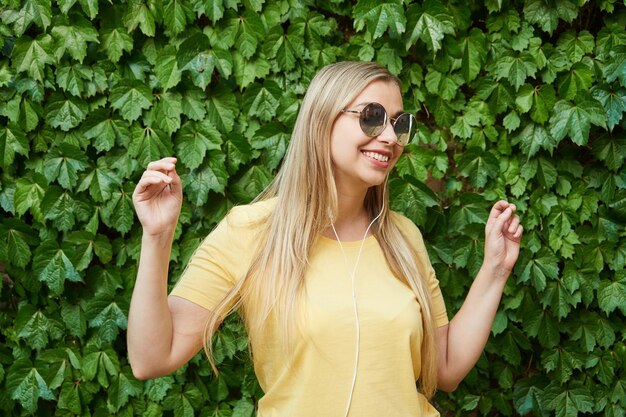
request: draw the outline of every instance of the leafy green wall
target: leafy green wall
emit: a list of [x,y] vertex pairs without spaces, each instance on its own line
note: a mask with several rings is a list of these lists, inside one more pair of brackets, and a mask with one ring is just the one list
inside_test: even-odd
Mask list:
[[406,109],[417,113],[420,124],[418,140],[407,148],[393,175],[392,204],[422,227],[451,314],[459,307],[481,260],[483,224],[492,201],[504,197],[517,203],[526,231],[520,260],[507,286],[485,355],[454,394],[439,393],[435,399],[446,415],[626,416],[626,166],[626,4],[618,0],[414,1],[182,0],[0,0],[0,274],[0,415],[113,416],[251,416],[259,390],[250,367],[240,323],[231,319],[216,340],[222,377],[214,379],[202,355],[171,376],[143,383],[132,378],[125,348],[126,317],[136,269],[141,230],[132,210],[131,191],[147,162],[173,153],[179,157],[186,197],[172,253],[171,276],[176,277],[200,240],[233,204],[250,201],[272,178],[285,150],[302,95],[315,71],[336,60],[377,60],[402,79]]

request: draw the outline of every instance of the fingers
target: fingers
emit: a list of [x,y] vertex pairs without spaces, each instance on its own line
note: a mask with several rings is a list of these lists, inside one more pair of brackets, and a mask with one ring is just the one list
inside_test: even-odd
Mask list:
[[494,234],[492,233],[506,235],[507,238],[519,241],[523,232],[523,227],[521,224],[520,218],[514,214],[517,209],[515,205],[504,200],[501,200],[495,203],[490,213],[486,228],[487,235]]
[[177,189],[177,192],[180,187],[180,178],[176,172],[175,168],[177,159],[173,157],[167,157],[159,160],[150,162],[136,186],[134,194],[137,195],[144,193],[152,186],[162,185],[162,187],[158,187],[159,190],[168,185]]
[[[504,232],[506,229],[506,224],[512,221],[511,219],[513,215],[513,207],[508,206],[501,211],[494,206],[492,210],[492,214],[490,215],[491,225],[487,224],[493,232]],[[496,216],[492,217],[493,213]]]
[[511,239],[516,240],[520,239],[523,232],[523,227],[520,223],[520,220],[518,216],[514,215],[509,221],[505,223],[503,233],[507,235]]
[[167,157],[159,160],[150,162],[147,167],[147,170],[166,172],[174,170],[177,159],[174,157]]

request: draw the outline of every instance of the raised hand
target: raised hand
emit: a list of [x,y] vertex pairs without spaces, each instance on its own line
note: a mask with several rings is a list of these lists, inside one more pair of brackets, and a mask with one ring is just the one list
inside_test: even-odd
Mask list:
[[171,156],[157,161],[150,162],[138,183],[133,194],[133,203],[137,214],[145,233],[151,235],[158,235],[165,232],[172,233],[176,226],[182,203],[182,190],[180,178],[176,172],[175,167],[177,160]]
[[491,266],[495,270],[508,276],[513,268],[518,257],[520,248],[520,242],[523,231],[523,227],[518,216],[514,214],[516,210],[516,206],[501,199],[493,206],[488,219],[485,230],[485,245],[484,264]]

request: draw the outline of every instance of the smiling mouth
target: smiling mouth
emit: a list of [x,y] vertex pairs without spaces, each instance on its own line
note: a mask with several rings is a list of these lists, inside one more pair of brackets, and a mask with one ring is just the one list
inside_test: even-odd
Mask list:
[[389,160],[389,156],[383,155],[378,153],[367,151],[363,151],[362,153],[366,156],[374,159],[381,162],[388,162]]

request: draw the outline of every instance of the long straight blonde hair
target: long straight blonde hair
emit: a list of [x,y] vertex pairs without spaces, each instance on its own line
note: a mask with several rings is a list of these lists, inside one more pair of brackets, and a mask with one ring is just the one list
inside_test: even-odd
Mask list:
[[[214,310],[205,330],[205,350],[215,371],[211,339],[224,317],[237,308],[243,317],[251,344],[269,319],[276,321],[282,331],[279,336],[284,347],[289,347],[297,321],[297,302],[302,289],[311,250],[318,237],[331,223],[337,212],[338,204],[330,153],[330,138],[333,124],[343,108],[349,104],[373,81],[380,80],[396,84],[400,88],[400,81],[383,67],[375,63],[357,62],[339,62],[325,67],[314,77],[304,97],[287,152],[279,172],[273,181],[256,200],[276,199],[276,209],[261,220],[263,224],[257,252],[246,274]],[[434,394],[437,383],[437,353],[429,289],[426,280],[427,266],[419,264],[419,258],[409,241],[389,216],[387,188],[382,184],[368,189],[364,203],[372,219],[382,211],[373,233],[376,237],[393,274],[412,289],[421,307],[424,339],[422,343],[420,389],[429,398]]]

